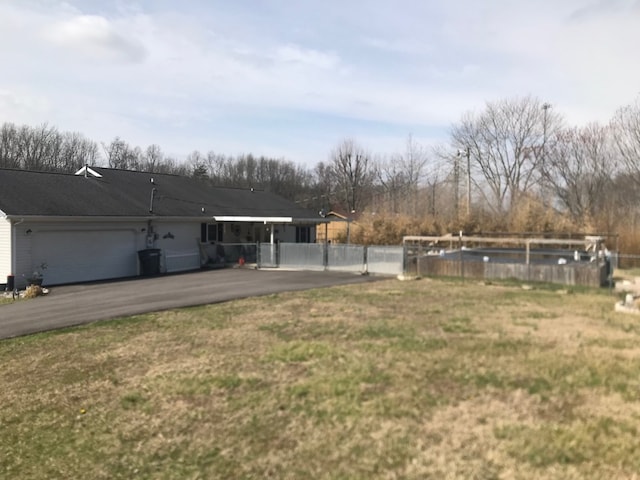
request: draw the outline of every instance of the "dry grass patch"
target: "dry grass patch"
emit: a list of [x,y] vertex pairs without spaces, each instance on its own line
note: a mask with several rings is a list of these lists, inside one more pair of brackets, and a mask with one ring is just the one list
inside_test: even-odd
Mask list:
[[636,478],[640,473],[640,453],[636,428],[640,415],[640,329],[635,320],[613,312],[614,299],[603,292],[585,291],[563,294],[551,289],[524,290],[515,285],[491,285],[427,280],[405,283],[390,281],[269,296],[216,305],[152,314],[0,342],[1,412],[0,475],[9,478],[350,478]]

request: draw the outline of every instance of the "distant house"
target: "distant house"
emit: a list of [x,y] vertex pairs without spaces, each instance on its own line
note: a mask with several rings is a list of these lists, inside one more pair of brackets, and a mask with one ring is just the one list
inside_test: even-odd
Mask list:
[[225,245],[285,242],[313,242],[316,237],[316,225],[325,221],[319,215],[271,193],[250,189],[213,187],[199,180],[181,176],[90,167],[85,167],[74,174],[64,174],[5,169],[0,169],[0,284],[11,274],[19,286],[24,285],[33,271],[45,264],[44,279],[46,285],[83,282],[135,276],[141,273],[138,251],[158,248],[162,253],[162,273],[199,268],[211,258],[219,256]]
[[353,214],[349,215],[336,211],[330,211],[324,216],[326,224],[318,227],[316,231],[316,243],[323,243],[326,241],[330,243],[349,243],[351,239],[351,235],[357,230],[361,228],[357,221],[357,217]]

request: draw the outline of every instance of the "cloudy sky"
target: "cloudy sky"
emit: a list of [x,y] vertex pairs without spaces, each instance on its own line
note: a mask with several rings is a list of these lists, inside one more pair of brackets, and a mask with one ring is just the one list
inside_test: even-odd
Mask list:
[[344,138],[351,137],[376,154],[402,152],[408,134],[424,145],[446,141],[449,127],[468,111],[478,111],[487,101],[530,94],[550,104],[571,123],[607,122],[618,107],[633,102],[640,92],[640,63],[637,52],[640,41],[640,0],[142,0],[138,1],[92,0],[0,0],[0,122],[35,125],[46,122],[64,131],[77,131],[98,142],[108,142],[118,135],[134,146],[160,145],[164,152],[182,158],[195,149],[233,155],[252,152],[310,165],[327,160],[331,150]]

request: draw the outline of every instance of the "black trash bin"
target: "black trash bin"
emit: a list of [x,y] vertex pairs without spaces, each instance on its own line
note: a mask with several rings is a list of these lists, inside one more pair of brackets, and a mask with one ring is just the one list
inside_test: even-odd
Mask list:
[[141,265],[141,274],[145,276],[156,275],[160,273],[160,257],[161,249],[153,249],[138,250],[138,255]]

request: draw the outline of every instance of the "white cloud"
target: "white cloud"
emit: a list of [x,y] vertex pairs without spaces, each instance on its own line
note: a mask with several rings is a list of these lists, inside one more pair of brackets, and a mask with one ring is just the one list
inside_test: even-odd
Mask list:
[[0,112],[11,112],[11,118],[7,117],[4,121],[12,123],[31,123],[34,116],[46,117],[50,112],[50,104],[46,97],[32,93],[25,89],[17,86],[12,89],[0,89]]
[[[305,156],[322,159],[333,146],[343,136],[356,134],[381,148],[399,138],[399,149],[410,131],[418,138],[431,138],[427,130],[443,131],[466,111],[482,108],[487,100],[531,94],[551,103],[572,122],[607,121],[616,108],[635,99],[640,81],[640,64],[636,62],[635,46],[640,43],[637,2],[629,0],[521,0],[453,0],[446,2],[388,1],[267,2],[246,7],[240,2],[185,0],[179,3],[141,0],[134,4],[113,1],[68,3],[34,0],[27,2],[0,2],[0,61],[13,67],[0,75],[0,120],[36,124],[46,121],[63,129],[80,131],[101,142],[119,135],[136,145],[158,143],[167,151],[229,148],[248,152],[263,148],[275,156],[304,155],[306,145],[315,150]],[[280,112],[288,112],[289,126],[279,118]]]
[[272,58],[277,62],[300,64],[314,68],[325,69],[331,69],[337,67],[339,63],[339,59],[335,54],[327,53],[311,49],[305,49],[293,44],[287,44],[277,48]]
[[377,49],[386,52],[397,54],[411,55],[416,54],[420,55],[433,52],[433,45],[427,42],[417,41],[404,38],[399,38],[394,36],[394,38],[376,37],[364,37],[361,41],[363,45]]
[[146,52],[143,46],[137,41],[118,31],[117,26],[105,18],[97,15],[78,15],[51,24],[44,33],[45,38],[57,45],[88,58],[96,56],[100,59],[120,61],[139,62],[145,58]]

